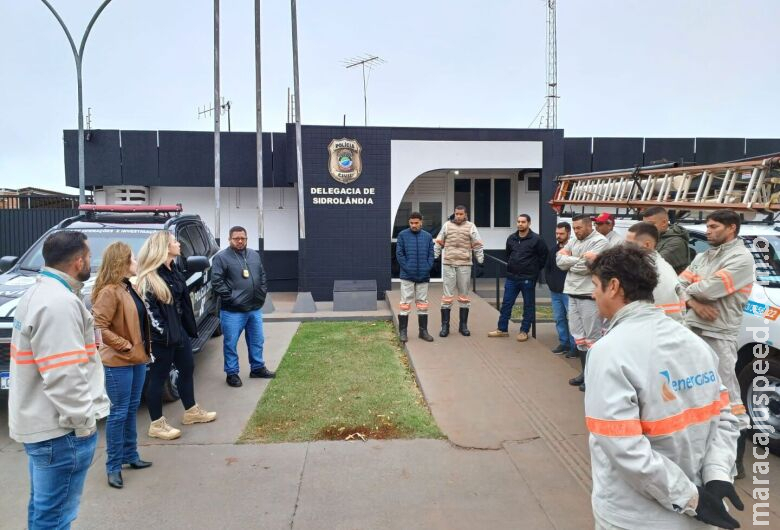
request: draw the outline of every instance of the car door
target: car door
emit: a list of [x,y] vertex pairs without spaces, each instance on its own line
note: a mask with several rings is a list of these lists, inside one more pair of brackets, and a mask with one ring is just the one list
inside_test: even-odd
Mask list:
[[[189,273],[185,271],[185,277],[196,320],[199,327],[204,317],[208,315],[209,306],[207,302],[210,295],[210,268],[202,272]],[[199,234],[195,225],[189,223],[177,226],[176,237],[181,246],[180,268],[186,270],[186,260],[191,256],[206,256],[206,246]]]

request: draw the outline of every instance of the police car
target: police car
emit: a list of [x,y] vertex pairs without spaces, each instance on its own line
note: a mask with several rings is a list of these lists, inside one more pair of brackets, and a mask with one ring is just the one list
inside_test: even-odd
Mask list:
[[[155,231],[169,230],[181,244],[181,256],[177,258],[179,267],[184,271],[198,326],[199,336],[193,340],[193,352],[199,351],[210,337],[220,334],[218,300],[212,291],[210,277],[210,259],[220,250],[206,224],[196,215],[183,215],[181,206],[110,205],[105,206],[81,205],[81,214],[64,220],[48,231],[21,257],[7,256],[0,259],[0,343],[0,386],[5,392],[13,382],[9,380],[11,331],[14,313],[19,299],[29,286],[35,283],[39,270],[43,267],[42,247],[45,240],[51,233],[64,230],[78,230],[87,235],[91,251],[92,277],[86,282],[83,291],[85,303],[91,307],[90,294],[104,249],[112,242],[120,240],[128,244],[137,256],[143,242]],[[174,368],[165,389],[164,398],[169,401],[179,399],[176,384],[178,373]]]

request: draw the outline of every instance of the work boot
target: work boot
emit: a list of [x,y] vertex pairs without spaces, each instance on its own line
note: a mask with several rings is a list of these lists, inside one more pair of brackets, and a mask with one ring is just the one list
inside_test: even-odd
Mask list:
[[[586,362],[587,352],[579,350],[579,356],[581,361],[582,367],[582,373],[576,377],[569,380],[569,384],[573,386],[577,386],[584,385],[584,371]],[[585,390],[581,388],[581,390]]]
[[399,315],[398,319],[399,331],[399,338],[400,342],[405,343],[408,341],[408,336],[407,332],[409,316],[407,315]]
[[470,332],[467,327],[468,316],[469,312],[469,308],[460,307],[459,312],[459,332],[464,336],[470,336]]
[[182,420],[182,424],[187,425],[197,423],[207,423],[215,420],[217,416],[217,412],[210,412],[203,409],[197,404],[189,409],[185,410]]
[[743,462],[743,458],[745,450],[747,435],[748,431],[745,429],[740,431],[740,435],[738,439],[736,458],[735,465],[736,463],[736,479],[741,479],[745,477],[745,474]]
[[451,308],[441,308],[441,329],[439,335],[441,337],[448,337],[450,330],[450,318]]
[[157,438],[165,440],[172,440],[180,437],[181,431],[167,424],[166,418],[164,416],[152,422],[151,423],[148,430],[148,437]]
[[419,338],[427,342],[432,342],[434,339],[429,333],[427,329],[428,321],[428,314],[418,314]]

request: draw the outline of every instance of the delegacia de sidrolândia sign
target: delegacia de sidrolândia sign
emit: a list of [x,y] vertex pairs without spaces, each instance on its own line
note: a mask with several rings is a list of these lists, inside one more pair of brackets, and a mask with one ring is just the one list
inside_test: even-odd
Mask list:
[[309,187],[313,205],[373,205],[376,191],[373,187],[344,186],[352,183],[358,179],[362,171],[362,148],[356,139],[341,138],[332,140],[328,147],[329,156],[328,165],[330,176],[343,186],[337,187]]

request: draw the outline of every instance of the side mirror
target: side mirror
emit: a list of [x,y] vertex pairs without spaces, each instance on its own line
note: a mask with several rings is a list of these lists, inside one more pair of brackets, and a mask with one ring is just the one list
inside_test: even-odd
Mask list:
[[202,272],[208,268],[209,268],[210,264],[209,260],[204,256],[191,256],[186,259],[186,272],[190,274],[200,272]]
[[18,256],[5,256],[0,259],[0,273],[4,273],[10,269],[15,265],[18,260]]

